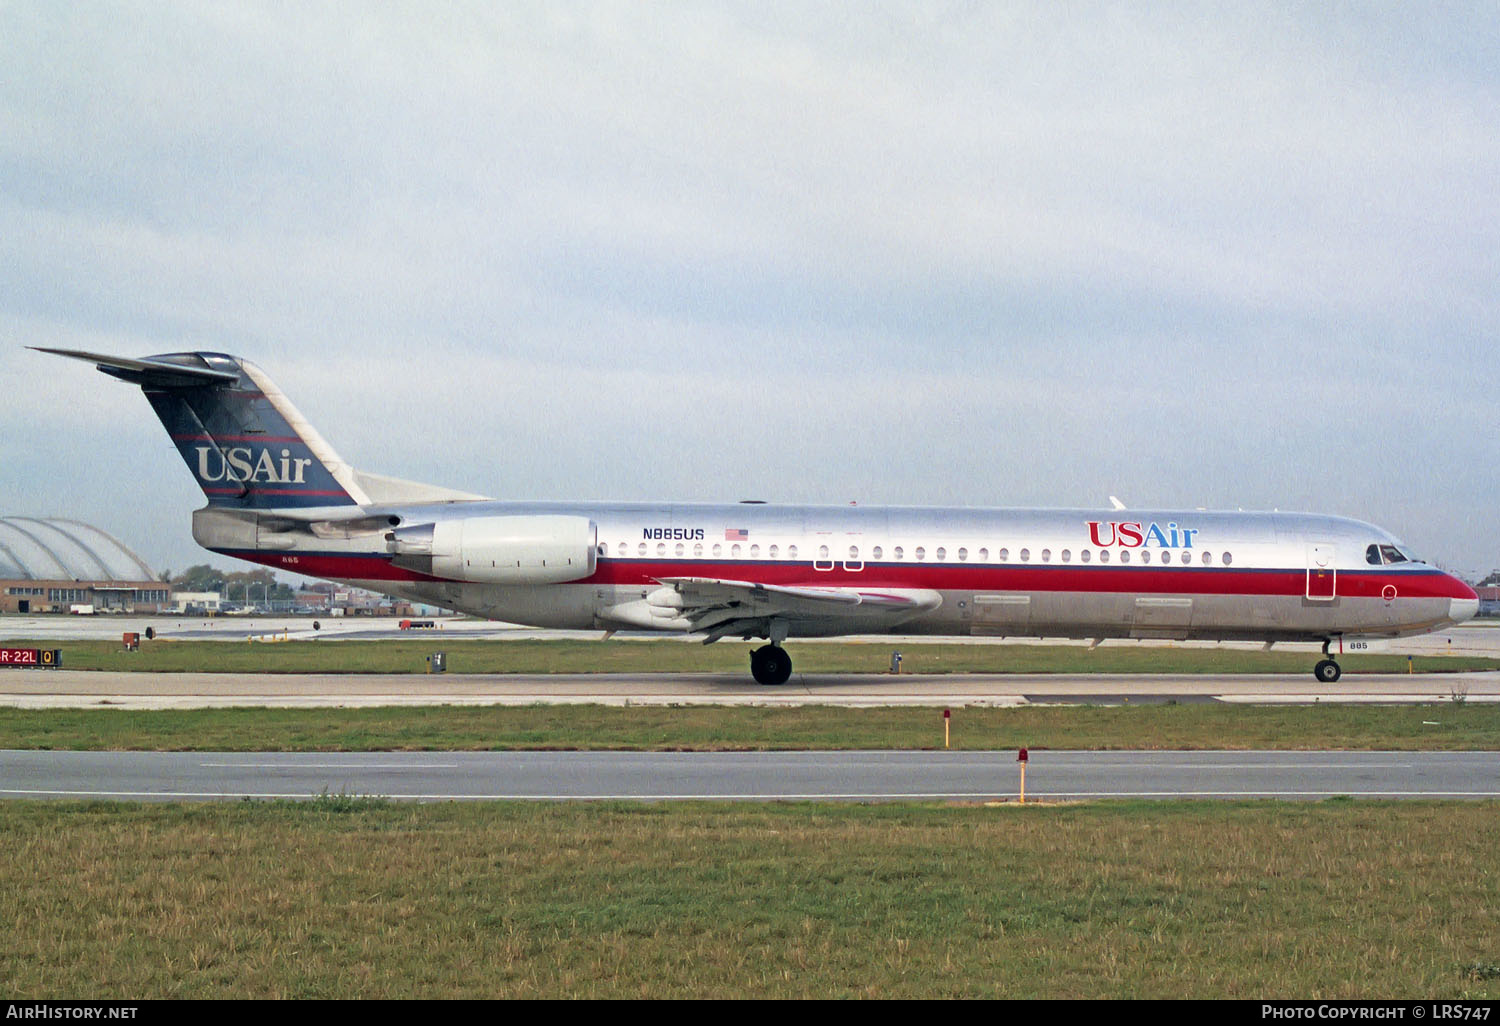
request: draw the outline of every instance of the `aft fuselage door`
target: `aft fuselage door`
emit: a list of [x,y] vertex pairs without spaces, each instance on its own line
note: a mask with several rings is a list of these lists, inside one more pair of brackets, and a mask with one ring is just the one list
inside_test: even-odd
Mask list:
[[1337,571],[1334,560],[1335,546],[1324,544],[1310,544],[1308,548],[1306,588],[1306,598],[1315,601],[1332,601],[1336,596]]

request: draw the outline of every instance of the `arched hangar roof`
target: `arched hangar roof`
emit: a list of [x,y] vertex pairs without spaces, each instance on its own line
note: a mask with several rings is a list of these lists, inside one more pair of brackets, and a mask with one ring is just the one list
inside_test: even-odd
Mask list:
[[57,518],[0,516],[0,579],[23,580],[76,580],[137,582],[155,580],[155,575],[139,557],[107,532],[79,521]]

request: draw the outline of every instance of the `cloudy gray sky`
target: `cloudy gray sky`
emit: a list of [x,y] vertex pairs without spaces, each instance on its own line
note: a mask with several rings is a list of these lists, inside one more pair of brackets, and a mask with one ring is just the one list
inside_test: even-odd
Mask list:
[[0,1],[0,513],[77,516],[114,532],[161,570],[204,560],[187,526],[201,496],[139,393],[80,366],[26,351],[34,344],[132,355],[205,348],[245,355],[266,369],[348,460],[371,470],[509,497],[1102,506],[1113,493],[1129,504],[1322,510],[1378,522],[1449,568],[1481,572],[1500,563],[1497,527],[1500,280],[1500,16],[1495,5],[915,3],[56,4]]

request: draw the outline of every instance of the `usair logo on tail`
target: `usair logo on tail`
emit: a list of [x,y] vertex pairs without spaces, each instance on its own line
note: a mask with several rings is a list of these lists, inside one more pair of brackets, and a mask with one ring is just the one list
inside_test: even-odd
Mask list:
[[221,450],[212,446],[196,446],[196,473],[200,480],[206,483],[223,481],[271,484],[305,484],[305,469],[313,463],[311,458],[293,457],[289,449],[283,447],[279,452],[279,459],[267,448],[232,447]]

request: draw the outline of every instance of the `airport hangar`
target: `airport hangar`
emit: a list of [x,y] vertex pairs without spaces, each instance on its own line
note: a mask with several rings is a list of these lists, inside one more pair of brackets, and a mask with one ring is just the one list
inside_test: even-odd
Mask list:
[[141,613],[159,612],[171,608],[170,585],[160,580],[134,552],[103,530],[75,520],[13,516],[0,517],[0,613],[66,613],[74,610],[100,612]]

